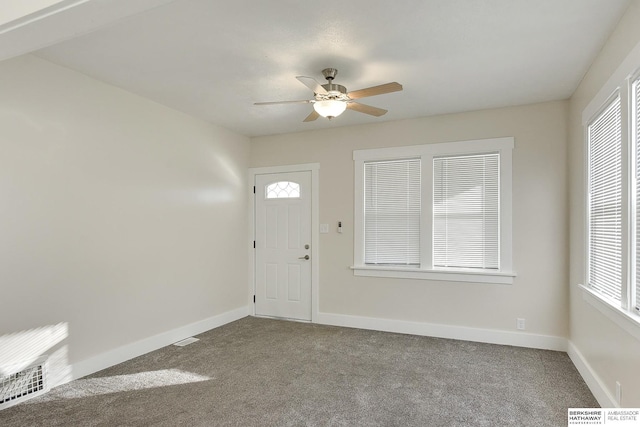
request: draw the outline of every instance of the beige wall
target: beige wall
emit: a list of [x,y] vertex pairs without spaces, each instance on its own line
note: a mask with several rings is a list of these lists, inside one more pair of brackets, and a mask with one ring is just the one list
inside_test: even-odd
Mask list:
[[585,225],[584,221],[585,209],[584,154],[585,144],[583,139],[582,112],[588,104],[597,94],[624,59],[640,40],[640,1],[635,0],[602,50],[570,100],[569,130],[570,134],[569,151],[570,185],[570,239],[571,249],[570,256],[571,320],[571,341],[581,354],[610,396],[615,396],[615,381],[621,381],[623,388],[623,406],[640,407],[640,342],[615,324],[583,299],[582,292],[576,285],[584,282],[585,273]]
[[[320,162],[320,223],[330,223],[330,234],[320,234],[320,312],[508,331],[516,332],[516,318],[521,317],[527,320],[527,333],[564,337],[568,334],[567,256],[568,252],[567,217],[566,135],[567,102],[553,102],[542,104],[349,127],[265,137],[253,138],[251,145],[251,166],[256,167],[315,162]],[[513,285],[442,282],[423,280],[355,277],[349,268],[353,262],[354,182],[352,152],[357,149],[399,146],[496,137],[515,136],[515,148],[513,154],[514,268],[518,275]],[[343,221],[344,234],[338,234],[335,230],[338,221]]]
[[0,335],[61,323],[68,324],[69,336],[65,343],[72,364],[128,344],[247,305],[247,273],[246,226],[247,222],[246,181],[249,153],[248,139],[30,55],[0,63],[0,303]]
[[[584,280],[584,147],[580,114],[630,50],[640,41],[640,1],[635,0],[569,102],[565,101],[256,138],[251,140],[29,55],[0,63],[0,281],[1,293],[0,335],[61,323],[68,325],[69,337],[64,341],[71,364],[160,333],[247,305],[246,168],[320,162],[320,222],[330,224],[330,234],[320,234],[320,312],[514,332],[517,316],[527,319],[526,333],[568,338],[609,394],[614,395],[616,379],[623,383],[623,405],[640,407],[640,382],[628,380],[640,378],[640,343],[584,301],[576,285]],[[513,285],[500,285],[356,277],[349,268],[353,262],[353,150],[497,137],[514,136],[513,160],[514,266],[517,276]],[[343,221],[344,234],[335,232],[337,221]]]

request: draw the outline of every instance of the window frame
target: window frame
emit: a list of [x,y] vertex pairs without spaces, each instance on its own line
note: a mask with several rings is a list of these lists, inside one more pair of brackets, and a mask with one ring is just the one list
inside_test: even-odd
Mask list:
[[[514,137],[497,138],[439,143],[373,149],[357,150],[353,151],[354,169],[354,262],[351,268],[356,276],[402,278],[431,280],[504,284],[513,284],[514,277],[512,253],[512,153],[514,146]],[[451,155],[483,154],[497,151],[500,155],[500,270],[486,270],[455,268],[433,268],[433,158]],[[396,160],[421,158],[421,191],[422,207],[420,229],[420,267],[365,265],[364,257],[364,163],[373,161]]]
[[[640,184],[635,178],[636,168],[635,153],[636,135],[634,135],[633,101],[632,90],[634,81],[640,80],[640,69],[617,80],[618,84],[612,86],[611,79],[585,109],[582,116],[584,153],[584,189],[585,193],[584,208],[584,261],[583,284],[578,285],[583,291],[584,300],[640,341],[640,312],[632,306],[634,289],[635,272],[635,258],[640,255],[636,249],[636,215],[640,215],[636,210],[636,186]],[[589,166],[590,162],[589,141],[589,126],[611,103],[616,97],[620,97],[621,117],[621,140],[622,159],[621,163],[622,223],[622,245],[621,249],[622,267],[621,290],[620,301],[609,298],[589,285],[590,254],[590,233]],[[608,93],[603,91],[609,89]]]
[[[630,203],[630,211],[631,219],[629,232],[631,237],[630,243],[630,247],[635,249],[632,253],[630,261],[630,279],[634,283],[628,287],[628,296],[629,310],[633,313],[636,320],[640,323],[640,284],[637,275],[640,275],[640,271],[637,271],[638,259],[640,256],[638,249],[640,242],[638,242],[638,226],[640,218],[640,212],[637,211],[640,200],[638,200],[638,188],[640,185],[640,178],[638,172],[640,168],[638,161],[640,158],[640,124],[638,121],[640,117],[640,96],[636,100],[635,98],[640,90],[634,91],[634,84],[640,87],[640,69],[637,69],[626,81],[628,92],[628,101],[629,111],[627,122],[629,131],[628,136],[631,149],[629,152],[630,157],[629,166],[629,172],[633,177],[629,185]],[[634,107],[639,109],[634,112]],[[632,289],[635,285],[636,289]]]
[[[433,240],[433,268],[471,268],[487,271],[499,271],[500,237],[500,155],[497,151],[478,154],[437,156],[433,158],[434,172],[433,178],[434,198],[432,208],[434,217],[432,230]],[[452,199],[442,196],[470,185],[481,190],[481,193],[471,192],[464,192]],[[476,244],[465,247],[467,242],[477,239]],[[466,219],[461,220],[460,214]]]
[[[364,256],[366,265],[389,266],[402,266],[413,267],[420,264],[419,254],[420,250],[419,231],[421,219],[421,197],[420,192],[421,162],[420,158],[386,161],[368,161],[364,162],[365,205],[363,213],[364,217],[365,245]],[[404,250],[398,251],[390,250],[389,246],[396,248],[401,241]],[[400,223],[406,232],[397,234]],[[389,184],[393,185],[393,191],[388,188]],[[407,180],[398,180],[405,176]],[[366,241],[369,235],[372,241]]]
[[[629,180],[625,179],[625,162],[632,160],[627,155],[625,158],[625,151],[629,149],[628,140],[625,142],[624,127],[624,107],[623,98],[620,90],[616,90],[601,106],[584,125],[584,140],[586,145],[585,150],[586,154],[585,159],[586,181],[585,179],[586,191],[586,210],[585,214],[586,220],[585,224],[586,228],[586,260],[585,285],[596,295],[601,294],[601,298],[610,304],[615,306],[616,300],[607,296],[591,285],[591,256],[592,248],[591,241],[592,234],[591,225],[591,203],[592,199],[591,194],[591,144],[589,128],[604,113],[617,101],[620,105],[621,117],[621,143],[620,147],[621,153],[621,180],[620,185],[621,207],[621,225],[620,229],[621,237],[621,281],[624,283],[628,278],[628,271],[625,265],[625,258],[624,253],[628,251],[629,246],[627,245],[625,236],[629,234],[630,217],[628,208],[630,200],[628,196],[630,196],[628,185]],[[624,300],[624,288],[621,293],[621,300]],[[626,171],[631,171],[630,166]]]

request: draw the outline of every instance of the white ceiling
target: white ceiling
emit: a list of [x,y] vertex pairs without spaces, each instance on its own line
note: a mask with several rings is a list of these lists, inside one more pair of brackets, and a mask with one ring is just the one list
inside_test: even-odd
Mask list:
[[[320,2],[293,0],[245,0],[223,1],[201,0],[129,0],[130,16],[125,17],[121,6],[111,19],[95,19],[95,28],[88,28],[86,18],[80,31],[66,25],[69,33],[48,40],[67,40],[35,52],[41,57],[248,136],[283,133],[564,99],[571,95],[631,0],[327,0]],[[322,118],[312,123],[301,122],[313,108],[306,104],[254,106],[259,101],[310,99],[313,93],[294,78],[299,75],[311,76],[324,83],[320,70],[327,67],[339,68],[335,82],[353,90],[393,81],[403,84],[404,91],[365,99],[361,102],[390,110],[386,115],[378,118],[350,111],[331,121]],[[41,20],[40,36],[47,36]]]

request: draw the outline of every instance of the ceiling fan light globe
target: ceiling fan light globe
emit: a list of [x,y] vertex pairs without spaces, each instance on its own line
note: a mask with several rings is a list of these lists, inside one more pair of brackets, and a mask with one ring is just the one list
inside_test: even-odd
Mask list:
[[334,100],[326,100],[322,101],[318,101],[313,104],[313,107],[316,112],[323,117],[337,117],[345,111],[346,107],[346,102],[342,101]]

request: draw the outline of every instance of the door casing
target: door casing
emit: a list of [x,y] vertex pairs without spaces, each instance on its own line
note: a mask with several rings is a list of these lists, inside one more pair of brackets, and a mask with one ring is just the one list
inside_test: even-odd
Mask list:
[[312,193],[311,206],[311,249],[310,253],[313,254],[313,262],[311,268],[311,322],[316,324],[318,320],[319,304],[319,264],[320,260],[319,241],[319,171],[320,167],[319,163],[308,163],[306,164],[253,168],[249,169],[248,189],[249,199],[249,222],[248,226],[249,234],[248,238],[249,262],[249,282],[248,303],[251,309],[251,314],[255,316],[255,304],[254,304],[256,268],[255,261],[256,261],[254,248],[256,211],[254,189],[256,175],[279,173],[307,171],[311,171],[311,189]]

